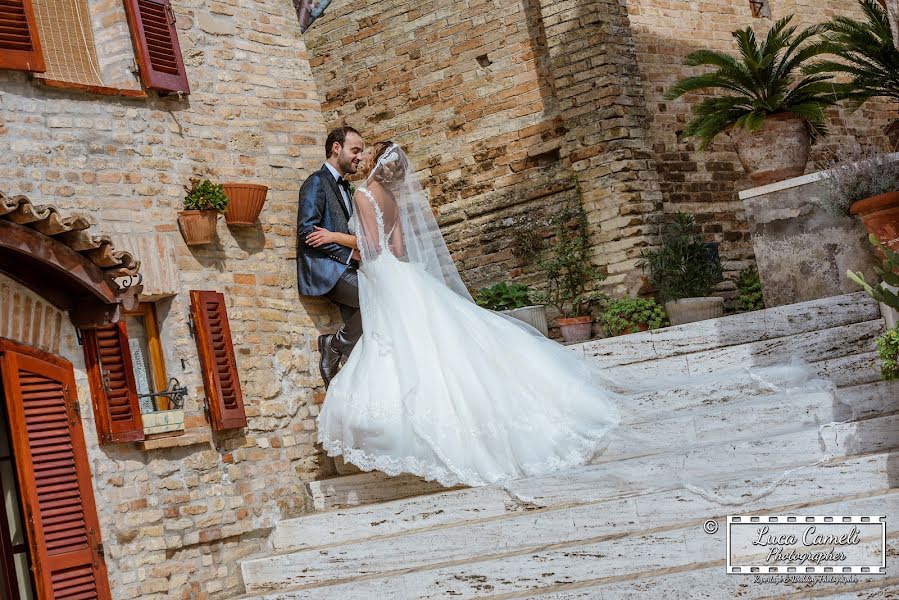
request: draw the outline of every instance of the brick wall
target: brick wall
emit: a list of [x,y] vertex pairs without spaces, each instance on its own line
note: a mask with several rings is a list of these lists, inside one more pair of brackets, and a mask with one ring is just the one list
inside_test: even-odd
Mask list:
[[[187,446],[143,448],[136,444],[98,447],[83,358],[68,319],[7,279],[0,283],[0,334],[53,351],[74,363],[114,598],[225,598],[239,593],[238,559],[265,546],[267,533],[277,520],[306,509],[303,482],[327,474],[329,467],[314,446],[316,399],[323,395],[314,349],[317,334],[334,326],[340,316],[326,300],[306,298],[297,303],[294,244],[297,194],[301,181],[320,165],[325,133],[317,94],[291,2],[280,0],[239,2],[172,1],[192,92],[188,98],[123,99],[38,87],[24,74],[0,70],[0,179],[5,194],[26,194],[37,204],[52,203],[65,212],[88,215],[97,232],[122,237],[141,235],[170,237],[177,255],[171,269],[149,268],[160,256],[138,256],[147,264],[146,273],[177,272],[181,292],[157,304],[169,376],[177,377],[190,390],[185,405],[187,434],[169,441]],[[202,409],[203,389],[195,344],[187,328],[190,289],[211,289],[225,293],[249,423],[247,430],[212,436]],[[228,228],[220,218],[216,244],[187,248],[176,228],[176,211],[181,208],[184,184],[195,174],[221,181],[261,182],[271,187],[258,227]],[[124,23],[114,3],[94,2],[95,16],[109,27]],[[45,325],[38,339],[34,323],[39,307]],[[114,38],[112,67],[124,65]],[[64,332],[59,339],[44,339],[49,331]]]
[[[795,13],[794,23],[803,27],[839,14],[861,15],[856,0],[770,0],[771,18],[752,18],[749,0],[713,0],[674,2],[663,0],[628,0],[627,5],[649,117],[649,138],[660,178],[666,212],[681,210],[695,213],[707,240],[719,242],[726,269],[733,272],[753,262],[752,247],[744,211],[736,192],[752,186],[739,163],[728,136],[723,133],[708,151],[698,152],[695,140],[680,139],[679,134],[691,117],[691,105],[682,99],[672,102],[664,100],[663,95],[677,79],[705,70],[683,66],[683,58],[694,50],[707,47],[736,53],[731,31],[751,25],[760,36],[778,19]],[[836,108],[830,111],[831,136],[813,146],[813,155],[807,172],[819,170],[815,163],[842,144],[868,143],[880,146],[887,143],[882,129],[898,115],[895,108],[873,100],[854,115]]]
[[475,287],[519,275],[526,264],[511,253],[512,242],[528,216],[543,213],[576,194],[571,169],[558,157],[564,133],[548,69],[539,3],[533,0],[523,2],[475,0],[464,2],[409,2],[405,0],[389,0],[381,2],[337,3],[307,33],[313,68],[323,99],[324,117],[330,126],[347,123],[360,129],[369,143],[390,137],[404,146],[419,169],[451,251],[468,286]]

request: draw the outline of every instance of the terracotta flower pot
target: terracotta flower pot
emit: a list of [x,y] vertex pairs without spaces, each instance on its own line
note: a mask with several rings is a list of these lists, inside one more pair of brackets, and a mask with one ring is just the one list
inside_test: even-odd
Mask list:
[[767,184],[802,175],[809,159],[810,137],[806,120],[791,113],[781,113],[766,117],[759,131],[750,131],[744,128],[731,127],[730,134],[740,161],[752,182],[758,186]]
[[878,195],[855,202],[850,208],[850,213],[860,218],[868,232],[872,234],[886,246],[894,251],[899,251],[899,191]]
[[724,299],[720,297],[702,297],[700,298],[687,298],[666,302],[665,309],[669,317],[669,321],[672,326],[721,317],[724,312]]
[[560,329],[563,339],[567,343],[573,343],[586,341],[591,339],[593,318],[592,316],[579,316],[581,317],[559,318],[556,322]]
[[649,330],[649,325],[646,323],[639,323],[633,324],[631,326],[624,329],[615,336],[628,335],[634,333],[643,332]]
[[230,183],[223,183],[223,189],[229,201],[225,211],[226,222],[230,225],[239,225],[243,226],[255,224],[266,200],[268,187],[260,184]]
[[214,239],[216,231],[216,223],[218,215],[218,211],[212,210],[187,210],[178,212],[178,221],[179,227],[187,245],[199,245],[211,243]]

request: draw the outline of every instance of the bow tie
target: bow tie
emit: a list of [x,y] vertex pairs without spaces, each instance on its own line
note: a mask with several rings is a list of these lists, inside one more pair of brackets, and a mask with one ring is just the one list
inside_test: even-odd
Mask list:
[[350,184],[347,180],[342,177],[338,177],[337,182],[338,186],[344,189],[348,196],[350,195]]

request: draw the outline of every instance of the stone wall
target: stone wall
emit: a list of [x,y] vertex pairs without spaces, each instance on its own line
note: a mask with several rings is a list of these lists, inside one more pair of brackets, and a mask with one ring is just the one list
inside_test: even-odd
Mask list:
[[[27,194],[36,204],[53,203],[65,212],[88,215],[96,231],[121,239],[167,237],[175,249],[174,264],[153,264],[167,260],[163,255],[143,256],[145,277],[175,273],[181,290],[157,304],[168,374],[188,387],[185,435],[144,443],[98,447],[82,352],[67,318],[52,327],[62,328],[62,345],[54,350],[74,363],[112,589],[114,598],[229,598],[241,590],[236,560],[265,546],[268,531],[279,518],[305,510],[304,482],[328,472],[314,446],[316,403],[323,395],[313,347],[318,333],[334,326],[338,315],[329,302],[307,298],[297,302],[294,247],[297,192],[304,177],[321,165],[325,133],[318,98],[292,4],[285,0],[239,2],[172,1],[192,92],[189,97],[130,99],[39,87],[24,74],[0,70],[0,180],[5,194]],[[190,289],[218,290],[225,294],[249,423],[247,430],[213,435],[202,408],[204,393],[195,344],[187,327]],[[176,217],[187,181],[194,174],[222,181],[262,182],[271,188],[257,227],[228,228],[220,218],[216,244],[187,248],[177,230]],[[28,332],[39,303],[9,281],[0,282],[0,335],[34,343]],[[114,3],[101,3],[101,26],[122,26],[124,13],[115,14]],[[120,40],[113,39],[111,66],[122,65]],[[173,288],[150,279],[147,289]],[[57,313],[41,308],[50,322]]]
[[[683,66],[684,56],[697,49],[707,47],[736,53],[731,31],[751,25],[760,37],[778,19],[795,13],[794,22],[802,27],[825,20],[837,14],[861,15],[856,0],[778,0],[769,2],[771,18],[753,18],[749,0],[704,0],[700,2],[670,2],[659,0],[628,0],[627,5],[649,117],[649,137],[661,182],[665,213],[681,210],[695,213],[707,241],[717,241],[727,270],[734,271],[752,263],[753,255],[748,223],[736,191],[752,187],[739,162],[727,135],[720,135],[709,151],[698,152],[696,141],[682,138],[680,134],[691,117],[691,105],[683,99],[671,102],[664,100],[663,95],[677,79],[705,70]],[[816,164],[842,144],[866,143],[887,148],[883,128],[899,115],[895,108],[873,100],[855,115],[835,108],[829,112],[831,135],[815,144],[807,173],[819,170]],[[691,102],[700,96],[691,95]]]

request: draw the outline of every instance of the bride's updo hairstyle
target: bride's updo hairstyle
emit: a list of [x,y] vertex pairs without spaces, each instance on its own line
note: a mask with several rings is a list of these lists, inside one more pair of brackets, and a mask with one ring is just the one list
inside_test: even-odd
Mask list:
[[391,140],[376,143],[372,160],[374,180],[379,182],[387,188],[394,187],[395,184],[403,180],[405,173],[405,169],[402,159],[401,161],[398,156],[392,161],[390,155],[385,156],[387,152],[394,144]]

